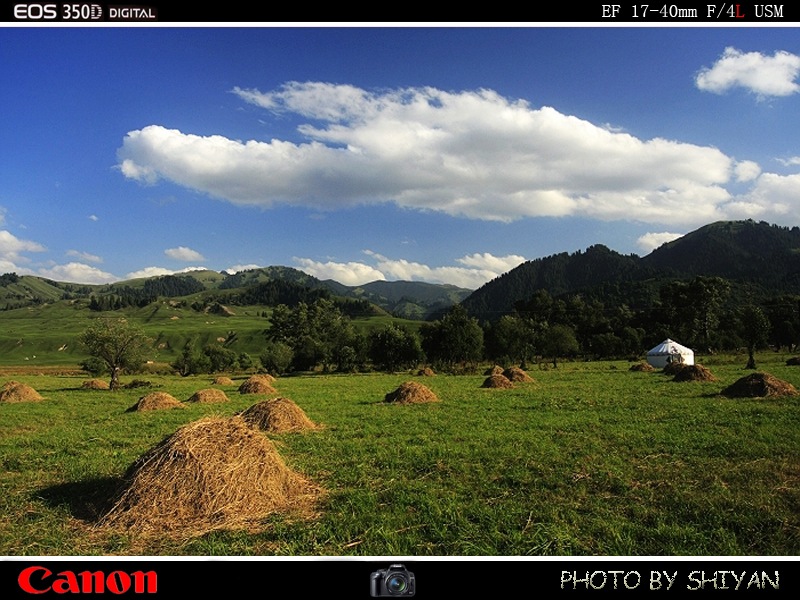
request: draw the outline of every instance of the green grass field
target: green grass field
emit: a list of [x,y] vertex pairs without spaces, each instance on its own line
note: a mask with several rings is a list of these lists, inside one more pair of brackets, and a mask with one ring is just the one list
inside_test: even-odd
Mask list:
[[[228,316],[199,312],[187,307],[173,306],[167,301],[151,304],[143,308],[131,308],[119,311],[91,312],[86,309],[87,301],[61,301],[50,304],[0,311],[0,366],[31,366],[76,365],[89,356],[87,350],[78,343],[78,336],[86,330],[94,318],[127,318],[141,327],[145,334],[153,340],[153,348],[148,357],[155,362],[167,364],[173,362],[181,353],[186,343],[192,341],[199,349],[207,344],[222,343],[238,353],[247,352],[256,360],[264,347],[269,321],[263,314],[271,314],[272,308],[265,306],[237,306],[232,309],[235,314]],[[365,333],[372,329],[385,327],[391,323],[399,323],[412,330],[418,330],[421,321],[411,321],[386,315],[352,319],[355,330]]]
[[[147,390],[93,391],[80,389],[83,377],[4,372],[0,385],[11,378],[31,385],[46,398],[41,403],[0,403],[0,555],[308,555],[340,556],[569,555],[652,556],[800,555],[800,398],[732,399],[719,396],[719,390],[743,376],[746,357],[698,357],[719,381],[677,383],[661,373],[630,372],[626,362],[563,363],[558,369],[528,370],[536,380],[509,390],[481,389],[483,376],[338,375],[283,377],[275,383],[280,394],[295,401],[324,430],[272,435],[286,463],[327,490],[317,518],[306,522],[277,513],[266,518],[264,532],[219,531],[194,538],[141,541],[121,532],[100,532],[91,527],[129,464],[182,425],[208,415],[231,415],[260,400],[224,387],[232,402],[153,412],[126,412]],[[382,402],[384,395],[411,378],[429,386],[442,401],[434,404],[390,405]],[[155,387],[183,400],[199,389],[210,387],[211,377],[148,376]],[[800,367],[785,366],[786,355],[767,353],[758,356],[760,369],[800,387]]]

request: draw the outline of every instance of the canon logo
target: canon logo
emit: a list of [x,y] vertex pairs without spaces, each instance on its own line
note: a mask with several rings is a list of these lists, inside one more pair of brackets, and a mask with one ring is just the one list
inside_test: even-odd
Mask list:
[[32,594],[42,594],[50,592],[58,594],[101,594],[106,592],[119,595],[128,593],[139,594],[157,594],[157,574],[153,571],[144,572],[138,571],[132,573],[116,570],[107,574],[102,571],[85,571],[77,573],[70,571],[63,571],[55,574],[44,566],[30,566],[23,570],[18,577],[18,584],[23,591]]

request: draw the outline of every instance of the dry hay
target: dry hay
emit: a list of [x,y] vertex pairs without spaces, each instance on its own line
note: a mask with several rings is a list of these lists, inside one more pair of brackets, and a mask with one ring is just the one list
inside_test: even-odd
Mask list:
[[721,394],[728,397],[750,398],[759,397],[792,396],[799,394],[798,390],[791,384],[783,380],[781,380],[767,373],[757,372],[741,378],[729,386],[722,390]]
[[425,367],[421,369],[417,372],[418,377],[419,376],[435,376],[435,372],[432,368],[428,367]]
[[489,376],[481,385],[482,388],[507,389],[514,388],[514,384],[505,376],[500,374]]
[[786,365],[789,366],[796,366],[800,365],[800,357],[793,357],[788,359],[787,358]]
[[423,385],[413,381],[409,381],[402,384],[395,390],[385,395],[384,402],[402,404],[409,404],[438,402],[439,399],[432,390]]
[[677,382],[694,381],[716,381],[716,377],[705,366],[698,364],[692,365],[685,365],[677,372],[673,378],[673,381]]
[[184,408],[183,404],[170,394],[165,392],[152,392],[140,398],[136,404],[128,410],[131,412],[138,411],[148,411],[178,408]]
[[308,418],[304,411],[290,399],[282,397],[267,399],[251,406],[239,414],[245,421],[252,426],[263,431],[279,433],[289,431],[312,430],[319,429],[318,425]]
[[229,386],[234,385],[234,381],[230,378],[225,376],[218,376],[213,380],[212,385],[222,385]]
[[4,402],[7,403],[34,402],[45,399],[33,388],[23,383],[11,380],[4,384],[0,391],[0,403]]
[[242,394],[273,394],[277,393],[271,384],[275,379],[267,375],[255,375],[250,377],[239,386],[238,391]]
[[669,363],[663,367],[662,372],[667,375],[677,375],[677,373],[688,366],[684,363],[677,362]]
[[655,371],[655,368],[647,362],[641,362],[631,366],[629,370],[631,371],[650,372]]
[[196,391],[192,396],[187,399],[187,402],[206,403],[220,403],[229,402],[229,398],[222,390],[211,388]]
[[106,381],[98,379],[90,379],[82,382],[81,389],[102,390],[110,390],[110,384]]
[[534,381],[524,370],[519,367],[511,367],[503,371],[502,375],[512,382],[532,382]]
[[321,490],[303,477],[289,469],[271,441],[262,433],[248,425],[242,418],[207,417],[182,427],[133,463],[124,477],[124,483],[111,508],[99,521],[99,526],[122,529],[142,534],[162,535],[166,533],[198,535],[217,529],[249,529],[255,532],[263,527],[262,519],[277,511],[301,511],[308,516]]
[[483,374],[486,376],[498,375],[502,375],[505,369],[501,366],[497,365],[494,365],[494,366],[486,370]]

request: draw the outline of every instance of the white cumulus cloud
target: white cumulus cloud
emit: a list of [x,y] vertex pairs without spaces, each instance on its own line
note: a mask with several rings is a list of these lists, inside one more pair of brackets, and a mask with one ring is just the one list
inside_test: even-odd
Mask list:
[[171,259],[187,262],[196,262],[205,260],[205,258],[198,252],[190,248],[182,246],[166,249],[163,253]]
[[800,174],[782,175],[771,173],[762,173],[755,181],[753,187],[749,192],[738,197],[728,208],[728,213],[732,219],[743,219],[750,218],[769,221],[775,223],[784,223],[789,222],[793,225],[797,223],[797,217],[800,213]]
[[58,265],[48,268],[39,269],[37,275],[56,281],[87,284],[103,284],[118,281],[118,278],[111,274],[103,271],[95,267],[78,262],[72,262],[62,265]]
[[526,100],[508,99],[489,89],[450,92],[430,87],[369,91],[348,85],[290,82],[271,92],[236,88],[232,91],[243,100],[269,111],[306,120],[298,128],[299,140],[239,141],[220,135],[202,136],[153,124],[127,133],[117,155],[124,176],[148,184],[164,179],[237,205],[268,207],[282,203],[322,210],[362,204],[392,202],[404,208],[442,212],[454,216],[506,222],[528,217],[578,215],[603,220],[637,220],[645,222],[699,224],[725,217],[724,205],[732,199],[725,186],[733,180],[736,163],[717,148],[658,138],[645,140],[563,113],[551,107],[534,108]]
[[71,249],[66,252],[66,255],[70,257],[79,259],[88,262],[98,263],[102,263],[103,259],[96,255],[84,252]]
[[23,262],[29,260],[20,253],[29,252],[43,252],[47,249],[42,245],[36,242],[18,238],[6,230],[0,230],[0,260],[12,266],[21,261]]
[[518,266],[522,263],[526,261],[525,257],[518,255],[510,255],[502,257],[498,257],[488,253],[476,253],[457,259],[457,262],[471,268],[491,271],[498,274],[504,273]]
[[674,240],[683,236],[685,234],[668,232],[649,232],[638,238],[636,242],[639,248],[641,248],[645,254],[647,254],[666,243]]
[[786,159],[777,159],[779,163],[785,166],[796,166],[800,165],[800,156],[794,156]]
[[526,260],[523,256],[511,255],[497,258],[489,253],[477,253],[454,260],[462,266],[432,266],[404,259],[392,259],[367,249],[363,252],[374,264],[356,261],[346,262],[338,262],[330,261],[323,263],[304,258],[294,258],[300,269],[321,279],[333,279],[346,285],[362,285],[376,280],[411,281],[421,281],[432,283],[449,284],[468,289],[476,289],[498,276],[514,268]]
[[761,169],[759,165],[753,161],[742,161],[737,163],[734,170],[737,181],[742,182],[751,181],[757,178],[761,173]]
[[384,280],[385,276],[378,270],[368,265],[358,262],[337,263],[332,261],[320,262],[305,258],[299,258],[295,257],[294,260],[301,270],[321,280],[332,279],[347,286],[356,286],[378,280]]
[[710,67],[704,68],[697,74],[695,82],[698,89],[720,94],[737,87],[743,88],[762,98],[788,96],[800,92],[800,85],[796,82],[800,69],[800,56],[784,51],[777,51],[771,56],[756,52],[745,52],[729,46],[724,51],[721,57]]
[[171,275],[186,273],[193,271],[207,270],[205,267],[189,267],[179,270],[175,270],[153,266],[152,266],[128,273],[125,277],[125,279],[132,279]]

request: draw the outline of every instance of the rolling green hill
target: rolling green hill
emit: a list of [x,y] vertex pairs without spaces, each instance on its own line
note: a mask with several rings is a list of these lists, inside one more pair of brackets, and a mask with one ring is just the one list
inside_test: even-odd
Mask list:
[[[256,357],[262,351],[272,306],[279,304],[295,305],[300,302],[310,303],[319,298],[331,298],[340,310],[352,318],[356,327],[365,330],[386,325],[390,321],[420,318],[434,309],[455,303],[469,292],[453,287],[414,282],[380,282],[381,294],[369,291],[370,284],[361,288],[353,288],[333,282],[323,282],[299,270],[278,266],[245,271],[232,275],[210,271],[194,271],[182,274],[130,280],[104,285],[82,285],[54,282],[36,276],[0,275],[0,365],[76,364],[87,357],[76,338],[95,317],[127,318],[141,325],[154,342],[153,362],[172,362],[190,340],[201,347],[209,343],[220,343],[240,353],[244,352]],[[390,312],[404,303],[415,308],[392,317]],[[407,325],[414,329],[419,325],[409,320]]]

